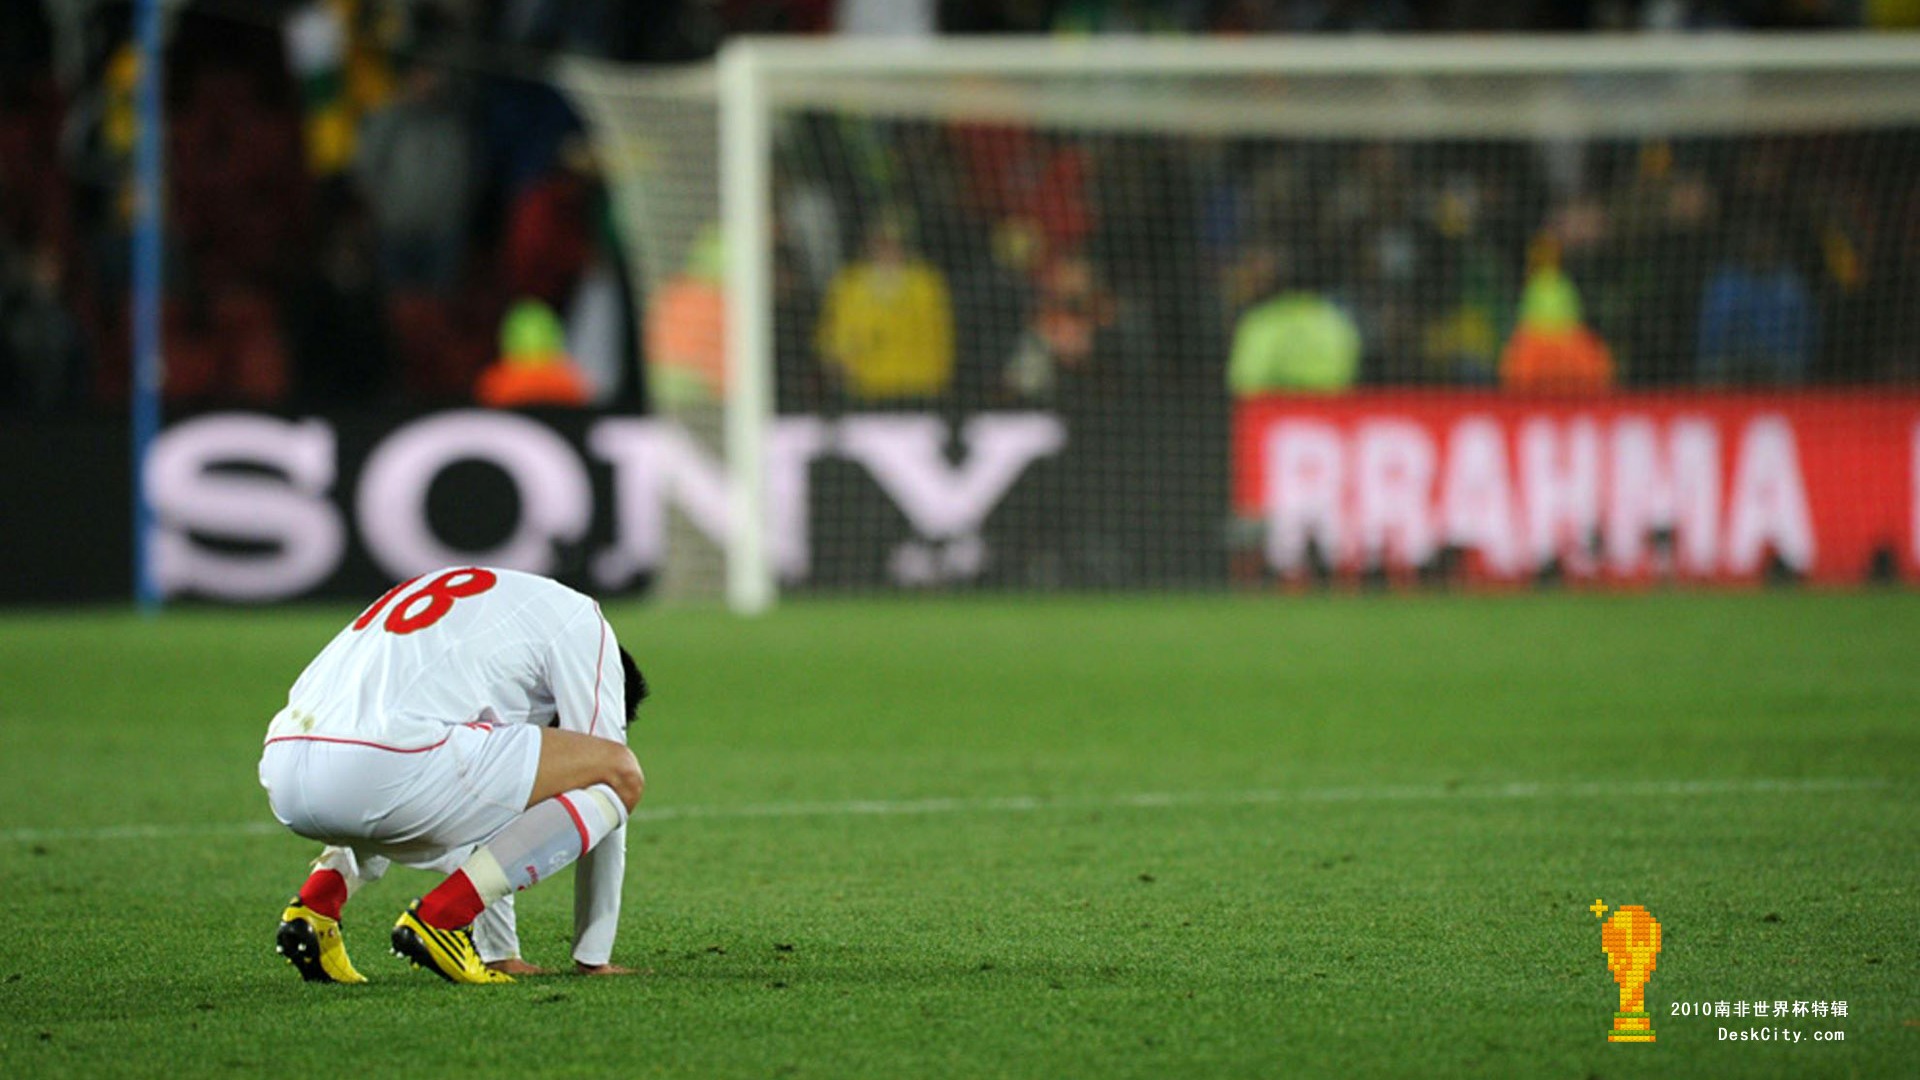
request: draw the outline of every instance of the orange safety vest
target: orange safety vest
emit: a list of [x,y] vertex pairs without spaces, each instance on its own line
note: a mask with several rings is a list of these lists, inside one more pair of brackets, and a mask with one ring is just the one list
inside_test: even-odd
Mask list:
[[511,408],[542,405],[579,407],[588,403],[590,392],[584,378],[562,357],[551,362],[538,364],[498,362],[480,374],[476,387],[476,398],[481,404],[495,408]]
[[1503,353],[1501,361],[1501,382],[1506,389],[1518,392],[1580,394],[1604,392],[1613,385],[1614,367],[1610,349],[1600,338],[1584,327],[1571,327],[1547,330],[1531,329],[1523,326],[1514,333]]

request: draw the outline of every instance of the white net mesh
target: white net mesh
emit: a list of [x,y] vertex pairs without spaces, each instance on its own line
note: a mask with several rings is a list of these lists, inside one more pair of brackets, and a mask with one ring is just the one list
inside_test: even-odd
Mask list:
[[[1802,50],[1479,44],[1468,54],[1418,46],[1042,46],[995,53],[951,46],[879,54],[779,46],[763,73],[772,134],[772,324],[777,415],[769,468],[774,555],[787,588],[1209,586],[1305,573],[1451,573],[1462,560],[1495,576],[1600,574],[1609,543],[1635,568],[1658,563],[1611,516],[1647,478],[1615,465],[1623,435],[1646,409],[1659,447],[1674,444],[1675,407],[1718,415],[1759,393],[1764,409],[1839,391],[1849,402],[1910,392],[1920,357],[1914,234],[1920,227],[1920,53],[1847,40]],[[713,97],[700,76],[603,75],[574,78],[617,165],[652,304],[717,215]],[[1259,399],[1359,402],[1390,420],[1412,395],[1435,446],[1407,454],[1342,442],[1328,514],[1294,530],[1267,481],[1271,431],[1235,437]],[[1594,477],[1562,510],[1528,477],[1521,415],[1501,416],[1518,556],[1499,555],[1447,482],[1457,471],[1458,421],[1483,404],[1532,400],[1567,424],[1559,476],[1579,474],[1583,415],[1597,424]],[[1710,541],[1664,487],[1634,521],[1656,547]],[[1737,499],[1744,422],[1728,412],[1716,492]],[[1761,536],[1764,553],[1806,573],[1817,558],[1782,526]],[[1805,418],[1800,455],[1859,417],[1843,409]],[[1920,559],[1903,530],[1866,538],[1874,558]],[[1837,498],[1884,501],[1889,481],[1860,479]],[[1382,500],[1398,489],[1423,505],[1418,522]],[[1715,534],[1737,531],[1738,506],[1715,505]],[[1737,551],[1701,573],[1747,570]],[[1373,418],[1338,415],[1342,440]]]
[[700,68],[647,74],[583,63],[568,68],[563,81],[587,116],[633,264],[648,400],[671,434],[646,448],[650,468],[633,473],[666,490],[646,500],[623,500],[666,507],[665,548],[653,593],[665,599],[717,597],[724,577],[725,457],[722,434],[725,381],[724,264],[720,241],[719,163],[716,152],[718,115],[711,72]]

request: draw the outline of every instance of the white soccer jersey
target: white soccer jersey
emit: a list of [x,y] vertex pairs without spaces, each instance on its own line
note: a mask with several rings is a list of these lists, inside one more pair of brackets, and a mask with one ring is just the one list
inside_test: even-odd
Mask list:
[[[616,637],[593,600],[548,578],[502,569],[466,567],[437,570],[394,587],[338,634],[300,676],[268,730],[267,743],[309,740],[412,754],[440,746],[459,725],[547,724],[557,717],[560,728],[625,743],[625,686]],[[619,917],[625,866],[625,827],[597,843],[576,865],[574,957],[587,965],[605,964],[611,955]],[[476,929],[488,960],[519,954],[510,896],[485,911]],[[432,866],[445,872],[465,859],[472,845],[446,851]]]
[[624,680],[615,636],[592,599],[545,577],[502,569],[448,567],[397,585],[336,636],[294,683],[287,705],[271,723],[266,740],[307,739],[372,745],[395,750],[420,750],[443,741],[450,725],[473,723],[548,723],[558,716],[558,727],[625,743]]

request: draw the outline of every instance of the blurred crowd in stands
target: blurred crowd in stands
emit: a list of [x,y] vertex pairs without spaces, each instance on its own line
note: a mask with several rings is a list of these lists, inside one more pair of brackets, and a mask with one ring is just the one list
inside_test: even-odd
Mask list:
[[1047,403],[1085,391],[1129,392],[1170,379],[1229,385],[1234,393],[1342,391],[1357,386],[1499,386],[1523,392],[1593,393],[1621,386],[1767,386],[1914,381],[1920,366],[1920,191],[1901,162],[1920,161],[1920,132],[1582,143],[1571,162],[1537,144],[1494,141],[1300,143],[1112,134],[1058,136],[1011,128],[815,118],[776,177],[780,368],[793,406],[954,396],[966,402]]
[[[778,171],[777,335],[788,402],[1053,401],[1074,384],[1119,385],[1160,372],[1223,390],[1469,383],[1561,390],[1693,381],[1786,383],[1912,378],[1920,351],[1920,201],[1909,178],[1920,133],[1590,146],[1572,176],[1530,146],[1325,143],[1314,147],[799,117],[784,136]],[[653,353],[687,369],[685,385],[717,384],[719,241],[709,234],[686,257],[687,273],[640,292],[627,256],[647,238],[620,235],[581,118],[539,72],[554,52],[645,62],[697,61],[733,33],[1239,33],[1380,30],[1907,26],[1920,22],[1917,0],[312,0],[191,0],[169,5],[166,395],[177,408],[238,404],[299,409],[459,402],[644,405],[633,356]],[[0,7],[0,411],[117,409],[128,394],[131,174],[139,67],[126,0],[9,0]]]

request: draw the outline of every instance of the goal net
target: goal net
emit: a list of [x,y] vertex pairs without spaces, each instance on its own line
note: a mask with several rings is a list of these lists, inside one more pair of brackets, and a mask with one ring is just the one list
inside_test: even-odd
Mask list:
[[1915,572],[1920,342],[1920,46],[1895,37],[948,42],[903,46],[837,40],[734,43],[716,66],[657,73],[575,66],[563,78],[590,118],[627,222],[643,303],[649,383],[663,419],[655,480],[676,512],[663,588],[759,608],[778,590],[1260,588],[1326,583],[1718,580],[1895,577]]

